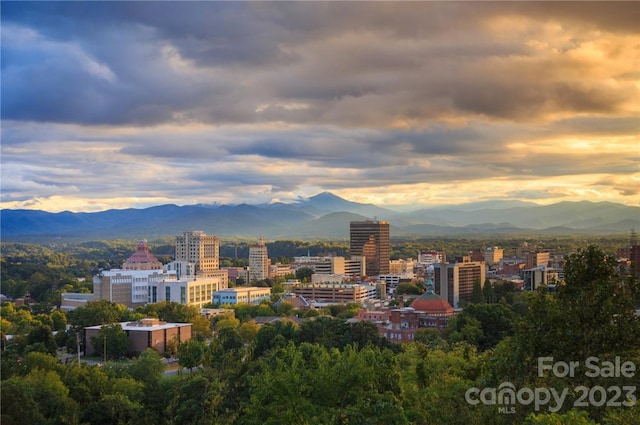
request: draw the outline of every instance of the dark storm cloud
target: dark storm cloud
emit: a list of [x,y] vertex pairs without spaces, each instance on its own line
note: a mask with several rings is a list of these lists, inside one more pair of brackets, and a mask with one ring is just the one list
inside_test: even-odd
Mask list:
[[[302,188],[383,190],[389,184],[403,185],[469,183],[484,179],[523,181],[598,173],[603,185],[628,197],[638,192],[622,178],[637,173],[638,157],[628,154],[639,133],[637,51],[638,3],[552,2],[77,2],[2,2],[2,148],[3,200],[13,200],[60,195],[96,197],[103,189],[106,196],[171,198],[216,193],[232,198],[241,192],[288,196]],[[561,193],[555,190],[531,193],[532,197]],[[136,168],[136,182],[127,177]]]
[[[497,38],[486,31],[482,23],[500,15],[528,16],[546,22],[561,18],[570,20],[574,25],[602,25],[605,30],[626,29],[638,8],[624,3],[611,8],[600,5],[484,3],[480,5],[457,3],[273,3],[177,2],[57,3],[3,3],[3,22],[6,26],[3,47],[2,114],[9,119],[112,124],[124,123],[149,124],[178,121],[184,115],[195,121],[217,123],[269,121],[332,123],[367,125],[382,118],[374,109],[382,110],[387,118],[425,121],[446,113],[472,114],[511,119],[532,119],[552,111],[601,112],[616,108],[635,94],[622,87],[618,91],[595,84],[576,84],[572,79],[542,78],[555,66],[551,63],[528,63],[529,75],[523,74],[516,64],[490,62],[494,58],[527,55],[527,48],[520,43]],[[263,114],[255,115],[257,105],[288,102],[309,103],[307,110],[290,110],[266,107]],[[37,31],[37,39],[28,46],[15,47],[14,40],[19,27]],[[168,63],[168,48],[192,69],[178,71]],[[104,71],[102,75],[86,71],[88,66]],[[384,105],[392,105],[400,110],[384,110]]]

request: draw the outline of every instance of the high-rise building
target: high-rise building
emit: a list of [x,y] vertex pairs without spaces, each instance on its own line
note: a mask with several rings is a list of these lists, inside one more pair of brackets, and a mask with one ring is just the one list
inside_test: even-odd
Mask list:
[[460,301],[470,302],[474,284],[478,280],[483,287],[486,276],[485,266],[484,262],[462,262],[460,263],[440,263],[434,264],[434,286],[435,292],[446,300],[454,307],[460,307]]
[[367,276],[376,276],[389,273],[390,247],[390,227],[388,222],[384,221],[354,221],[350,223],[350,252],[351,256],[365,256]]
[[214,291],[228,288],[228,275],[226,271],[217,269],[218,259],[218,242],[217,237],[205,235],[201,232],[189,232],[184,235],[176,237],[176,256],[178,260],[164,266],[149,252],[146,241],[140,241],[135,253],[126,260],[121,269],[103,270],[93,278],[93,295],[95,300],[106,300],[133,308],[150,303],[169,301],[201,307],[212,301],[212,295]]
[[182,235],[176,236],[175,255],[175,262],[191,263],[195,264],[195,274],[202,274],[219,269],[219,240],[217,236],[207,235],[201,231],[186,232]]
[[485,249],[484,254],[484,262],[489,266],[497,265],[503,257],[503,249],[499,247],[495,246],[493,247],[489,247]]
[[252,282],[266,279],[269,277],[270,263],[268,255],[267,247],[265,243],[264,238],[260,238],[259,243],[249,246],[249,281]]
[[549,265],[550,255],[549,251],[537,251],[535,252],[529,252],[525,257],[526,264],[525,269],[531,269],[536,268],[540,266],[545,266],[545,267]]

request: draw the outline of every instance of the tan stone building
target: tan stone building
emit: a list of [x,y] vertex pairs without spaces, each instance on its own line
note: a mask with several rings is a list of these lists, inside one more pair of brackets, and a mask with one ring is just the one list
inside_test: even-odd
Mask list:
[[249,282],[253,282],[263,280],[269,278],[270,274],[270,268],[271,264],[269,258],[266,244],[263,238],[260,238],[259,242],[250,246],[249,249],[249,257],[248,261],[249,265]]
[[434,276],[433,280],[435,293],[444,298],[449,304],[455,308],[460,307],[460,301],[470,302],[475,281],[479,281],[481,286],[483,286],[486,278],[486,267],[484,262],[478,262],[466,261],[458,263],[440,263],[434,264]]
[[[201,231],[193,231],[189,232],[184,232],[183,235],[176,236],[175,247],[175,262],[191,263],[195,265],[195,274],[205,274],[211,271],[215,271],[219,269],[219,241],[218,236],[208,235]],[[187,274],[183,272],[179,274]]]

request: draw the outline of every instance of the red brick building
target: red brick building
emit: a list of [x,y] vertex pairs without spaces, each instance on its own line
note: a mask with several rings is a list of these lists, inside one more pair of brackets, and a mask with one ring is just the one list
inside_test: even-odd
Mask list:
[[[192,329],[192,323],[173,323],[161,322],[157,319],[153,318],[147,318],[137,322],[121,322],[119,324],[126,333],[129,339],[129,352],[134,353],[140,353],[144,351],[148,348],[152,348],[160,353],[164,353],[167,349],[169,343],[174,339],[179,342],[184,342],[191,339]],[[96,337],[100,335],[102,327],[107,325],[100,325],[85,328],[86,353],[91,355],[94,351],[91,342],[91,337]]]
[[391,341],[400,343],[413,341],[419,328],[428,328],[442,330],[447,326],[449,318],[457,313],[455,309],[443,298],[433,292],[433,284],[430,280],[427,285],[427,291],[421,296],[412,302],[410,307],[399,308],[390,310],[389,319],[387,323],[379,327],[379,333],[383,336]]

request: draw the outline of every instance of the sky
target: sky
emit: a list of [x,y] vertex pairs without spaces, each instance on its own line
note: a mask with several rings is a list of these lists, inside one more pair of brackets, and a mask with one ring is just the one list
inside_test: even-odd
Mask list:
[[640,206],[640,2],[325,2],[1,2],[1,208],[91,212],[115,208],[141,208],[163,204],[214,204],[288,202],[328,191],[352,201],[386,205],[430,206],[492,200],[520,200],[546,204],[564,201],[607,201]]

